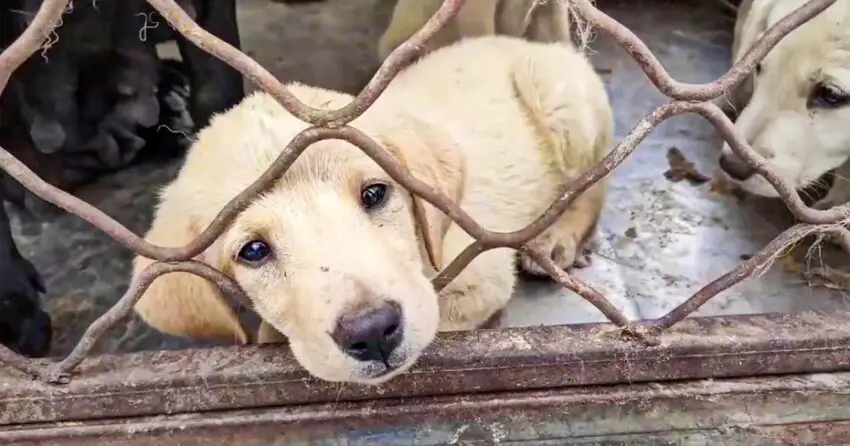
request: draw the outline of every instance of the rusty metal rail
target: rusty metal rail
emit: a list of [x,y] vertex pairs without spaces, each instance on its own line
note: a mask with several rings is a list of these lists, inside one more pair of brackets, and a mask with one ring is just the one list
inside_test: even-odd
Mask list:
[[[579,384],[612,384],[643,381],[846,370],[850,361],[850,314],[684,319],[722,291],[767,269],[785,248],[810,235],[830,234],[850,252],[850,232],[841,224],[850,219],[848,206],[819,211],[806,206],[788,183],[734,131],[732,122],[711,101],[749,74],[782,37],[831,5],[837,0],[811,0],[771,28],[741,61],[713,83],[687,84],[674,80],[638,37],[586,0],[571,0],[575,9],[588,24],[613,37],[638,63],[657,88],[672,99],[639,121],[603,161],[567,185],[564,193],[532,225],[512,233],[495,232],[481,226],[448,197],[414,177],[383,148],[348,123],[364,112],[387,86],[391,79],[419,54],[423,44],[460,9],[465,0],[447,0],[423,28],[393,52],[353,102],[335,111],[323,111],[305,106],[256,61],[200,28],[173,0],[147,0],[169,24],[201,48],[228,63],[275,98],[295,116],[313,125],[296,136],[262,176],[228,204],[198,238],[184,247],[154,246],[94,207],[44,182],[6,150],[0,148],[0,168],[41,198],[84,219],[136,253],[155,260],[112,309],[94,321],[69,356],[58,362],[25,359],[0,345],[0,361],[41,381],[18,379],[16,387],[1,394],[5,406],[0,425],[85,419],[107,416],[139,416],[274,405],[486,391],[536,389]],[[252,198],[270,188],[309,145],[328,138],[347,140],[359,147],[397,181],[438,208],[476,239],[433,280],[440,290],[480,253],[502,246],[527,251],[557,282],[585,298],[614,323],[580,328],[554,327],[441,334],[418,367],[376,390],[317,383],[307,378],[279,346],[247,347],[92,358],[82,363],[103,333],[129,314],[142,292],[160,275],[182,270],[203,277],[248,303],[236,282],[211,267],[189,260],[209,246]],[[581,193],[621,164],[662,121],[684,113],[697,113],[717,128],[736,154],[770,182],[799,221],[748,260],[696,292],[668,314],[651,321],[631,321],[599,292],[560,269],[547,257],[524,246],[554,222]],[[0,55],[0,92],[17,66],[40,49],[68,6],[68,0],[44,0],[28,30]],[[133,401],[115,401],[116,388],[137,390]],[[15,374],[0,371],[0,378],[14,379]],[[277,360],[272,364],[264,360],[272,353]],[[656,365],[663,359],[667,367],[660,371]],[[72,381],[71,374],[83,363]]]
[[[743,444],[761,446],[790,445],[843,445],[850,436],[850,421],[846,421],[846,409],[850,403],[850,374],[839,374],[673,383],[661,387],[650,383],[590,388],[556,388],[538,391],[366,401],[172,415],[21,426],[0,433],[0,443],[21,446],[88,446],[95,444],[146,446],[169,444],[188,446],[228,445],[255,446],[303,444],[390,444],[465,445],[522,444],[534,445],[595,444],[680,444],[687,438],[698,444]],[[387,423],[396,427],[392,437],[375,435]]]
[[[611,324],[597,324],[441,333],[412,370],[379,387],[335,384],[311,379],[281,345],[267,345],[95,356],[82,365],[78,376],[66,386],[55,386],[36,380],[21,380],[1,391],[0,426],[107,418],[118,418],[268,407],[505,391],[541,390],[567,386],[624,384],[659,381],[841,371],[850,361],[850,316],[813,312],[796,315],[779,314],[715,318],[690,318],[660,335],[660,346],[636,348],[634,342],[624,341],[618,328]],[[12,374],[0,372],[0,383],[13,378]]]

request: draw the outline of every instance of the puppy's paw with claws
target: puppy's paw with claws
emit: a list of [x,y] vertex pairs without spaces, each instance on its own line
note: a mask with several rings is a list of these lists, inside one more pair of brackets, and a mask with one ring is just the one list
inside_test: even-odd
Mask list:
[[[598,245],[598,240],[594,235],[582,243],[576,243],[578,237],[573,234],[559,237],[553,233],[545,233],[529,243],[529,247],[538,252],[547,254],[558,268],[565,271],[574,268],[583,268],[591,265],[591,255]],[[527,254],[520,253],[520,264],[523,271],[534,276],[548,276],[550,275]]]

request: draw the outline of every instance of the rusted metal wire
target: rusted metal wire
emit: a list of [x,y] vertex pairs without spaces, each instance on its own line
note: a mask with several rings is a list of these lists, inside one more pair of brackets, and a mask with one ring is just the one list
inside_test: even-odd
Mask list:
[[[69,385],[57,387],[36,380],[14,379],[11,372],[0,369],[0,444],[6,444],[2,433],[10,427],[40,423],[60,423],[107,418],[112,420],[183,413],[211,415],[224,410],[245,410],[377,400],[376,405],[400,399],[415,407],[416,398],[441,395],[503,394],[507,392],[576,388],[604,393],[614,385],[665,382],[664,389],[673,381],[844,372],[850,359],[850,312],[809,311],[796,314],[769,314],[689,318],[658,335],[660,346],[648,347],[624,341],[619,329],[611,323],[511,328],[440,333],[411,370],[379,386],[344,385],[313,379],[291,356],[287,345],[235,346],[196,349],[188,351],[170,350],[98,355],[83,361]],[[281,430],[298,430],[298,426],[281,426]]]
[[[702,84],[689,84],[676,81],[667,72],[645,44],[626,27],[593,6],[590,0],[572,0],[578,11],[588,22],[613,38],[637,61],[641,68],[660,91],[671,98],[686,101],[709,100],[717,98],[730,88],[744,79],[776,44],[783,37],[833,4],[837,0],[810,0],[767,30],[755,45],[726,73],[713,82]],[[807,207],[795,192],[795,188],[781,179],[780,175],[740,137],[736,135],[728,118],[723,117],[726,124],[722,124],[716,119],[710,119],[713,125],[718,128],[737,154],[750,164],[776,188],[780,196],[797,218],[806,223],[822,224],[835,223],[850,217],[850,208],[843,206],[827,210],[818,210]]]
[[797,224],[776,237],[760,251],[734,269],[724,274],[699,290],[684,302],[660,318],[649,322],[654,331],[659,331],[676,324],[695,311],[713,297],[745,279],[762,273],[768,269],[783,251],[802,239],[813,234],[824,233],[830,233],[838,235],[842,240],[846,240],[850,234],[844,227],[825,228],[820,226],[808,224]]
[[[148,267],[130,286],[128,290],[116,304],[90,325],[79,342],[65,359],[53,365],[48,369],[46,377],[48,381],[56,383],[65,382],[69,379],[68,373],[82,362],[105,332],[130,314],[133,307],[140,297],[156,278],[162,275],[177,272],[191,273],[211,280],[227,295],[234,296],[243,294],[240,286],[232,279],[220,273],[213,268],[203,263],[195,261],[185,261],[173,263],[156,262]],[[250,307],[250,303],[245,299],[242,303]]]
[[[115,419],[86,419],[69,423],[30,424],[0,431],[0,443],[18,446],[169,445],[192,446],[265,446],[275,444],[450,444],[473,445],[516,444],[556,445],[573,444],[692,444],[696,438],[703,444],[794,445],[846,445],[850,430],[846,409],[850,401],[850,374],[837,372],[826,382],[823,375],[770,376],[761,378],[728,380],[707,384],[703,381],[670,383],[661,388],[655,383],[588,388],[556,388],[534,391],[375,400],[209,412]],[[378,434],[389,426],[395,429],[391,436]]]
[[50,39],[50,35],[60,22],[62,13],[68,6],[68,0],[44,0],[32,21],[22,34],[10,46],[0,53],[0,92],[4,91],[9,80],[14,71],[20,66]]
[[[254,197],[269,189],[307,147],[323,139],[345,139],[360,148],[395,180],[439,209],[475,239],[433,281],[436,290],[442,289],[481,253],[503,246],[527,252],[556,281],[586,299],[615,324],[646,343],[652,343],[654,335],[686,318],[711,298],[744,279],[766,270],[788,245],[812,234],[829,234],[850,249],[850,232],[839,224],[850,218],[850,206],[817,211],[806,206],[789,183],[734,130],[733,123],[710,101],[744,79],[781,38],[834,3],[837,0],[812,0],[771,27],[745,57],[714,82],[703,84],[681,83],[672,78],[643,42],[627,28],[595,7],[590,0],[571,0],[576,11],[590,25],[613,37],[638,63],[658,89],[673,99],[644,117],[602,161],[565,186],[565,192],[529,226],[513,232],[495,232],[483,227],[447,196],[419,180],[377,143],[355,128],[346,125],[370,107],[397,74],[420,54],[424,45],[463,5],[466,0],[447,0],[417,33],[391,53],[364,89],[351,103],[337,110],[320,110],[305,105],[256,61],[198,26],[173,0],[147,0],[169,24],[197,46],[221,59],[278,100],[293,115],[313,126],[298,134],[262,176],[226,205],[198,238],[182,247],[153,246],[98,209],[46,183],[4,149],[0,148],[0,167],[37,196],[89,222],[137,254],[156,260],[137,278],[117,304],[91,324],[73,351],[62,361],[45,366],[22,357],[5,348],[0,348],[0,361],[26,373],[37,375],[51,383],[65,382],[106,330],[128,316],[144,290],[159,276],[177,271],[202,276],[250,307],[250,303],[236,282],[213,268],[192,260],[218,238],[237,214],[244,210]],[[668,118],[685,113],[697,113],[715,126],[736,154],[770,182],[801,223],[783,232],[753,257],[698,291],[675,309],[660,318],[640,324],[633,323],[599,292],[556,266],[548,256],[531,250],[525,245],[556,221],[579,195],[622,163],[652,130]],[[0,92],[13,72],[45,44],[68,4],[68,0],[44,0],[29,28],[0,56]]]
[[224,61],[278,100],[289,112],[299,119],[317,126],[336,127],[347,123],[359,116],[378,98],[398,72],[418,56],[424,44],[444,26],[460,9],[467,0],[445,0],[433,17],[407,41],[391,53],[367,85],[351,103],[337,110],[329,111],[309,107],[294,96],[273,76],[253,59],[206,31],[198,25],[172,0],[147,0],[172,27],[180,32],[194,44]]

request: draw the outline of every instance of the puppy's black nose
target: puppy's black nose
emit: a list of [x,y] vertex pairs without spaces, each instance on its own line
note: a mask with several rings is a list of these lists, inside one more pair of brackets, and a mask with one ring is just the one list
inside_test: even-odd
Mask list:
[[386,303],[381,306],[364,311],[351,318],[341,317],[333,334],[333,339],[346,354],[360,361],[368,361],[373,360],[386,362],[394,349],[398,347],[403,337],[401,311],[398,305],[394,303]]
[[719,160],[719,166],[724,171],[732,178],[739,181],[745,181],[754,175],[756,171],[753,167],[733,154],[722,154]]

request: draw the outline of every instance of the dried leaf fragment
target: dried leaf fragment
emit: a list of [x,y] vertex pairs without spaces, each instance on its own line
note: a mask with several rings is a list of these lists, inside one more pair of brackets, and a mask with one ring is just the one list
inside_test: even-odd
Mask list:
[[734,183],[725,178],[721,174],[716,174],[709,185],[709,193],[716,195],[733,197],[743,201],[745,195],[744,191]]
[[673,182],[678,182],[682,180],[686,180],[692,184],[702,184],[708,182],[711,178],[703,174],[696,169],[694,163],[688,160],[680,150],[675,147],[669,148],[666,156],[669,168],[664,174],[665,178]]

